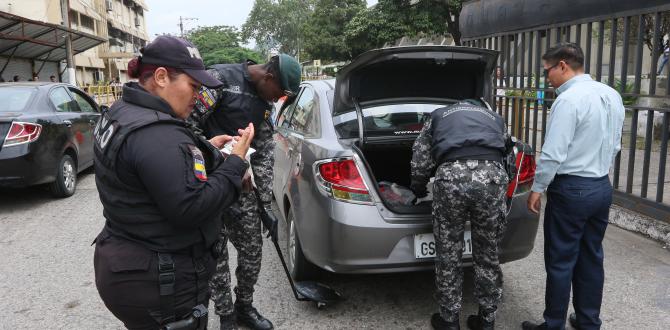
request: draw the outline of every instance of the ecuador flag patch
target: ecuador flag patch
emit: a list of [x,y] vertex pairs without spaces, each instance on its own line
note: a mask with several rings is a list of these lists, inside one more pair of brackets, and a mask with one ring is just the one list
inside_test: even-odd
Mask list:
[[200,181],[205,182],[208,180],[206,171],[204,158],[202,153],[196,146],[189,145],[190,150],[193,158],[194,174],[196,178]]

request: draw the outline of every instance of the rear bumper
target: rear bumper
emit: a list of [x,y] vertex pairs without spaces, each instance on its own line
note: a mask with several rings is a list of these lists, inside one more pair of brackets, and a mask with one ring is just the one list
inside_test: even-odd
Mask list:
[[5,147],[0,151],[0,187],[24,187],[52,181],[55,179],[55,171],[56,165],[50,164],[54,171],[44,170],[50,166],[40,161],[36,155],[30,151],[29,144],[15,146]]
[[[433,259],[416,259],[414,248],[414,235],[432,232],[431,218],[427,216],[410,220],[388,222],[383,219],[377,207],[373,205],[359,205],[328,200],[326,212],[318,215],[312,213],[307,221],[298,221],[298,232],[306,258],[319,267],[335,273],[384,273],[401,272],[434,269]],[[505,236],[501,243],[500,262],[507,262],[523,258],[530,254],[533,248],[538,224],[538,217],[528,213],[525,204],[527,196],[518,197],[512,205]],[[471,256],[465,256],[463,265],[468,266],[472,264]]]

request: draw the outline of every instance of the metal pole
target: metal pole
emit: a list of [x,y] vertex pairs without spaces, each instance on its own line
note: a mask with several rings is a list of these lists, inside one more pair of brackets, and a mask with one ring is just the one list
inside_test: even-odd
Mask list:
[[[67,67],[65,77],[65,81],[70,84],[75,85],[76,83],[74,63],[72,46],[70,33],[66,32],[65,38],[66,52],[66,59]],[[69,29],[70,26],[69,21],[69,0],[60,0],[63,25],[64,26]]]

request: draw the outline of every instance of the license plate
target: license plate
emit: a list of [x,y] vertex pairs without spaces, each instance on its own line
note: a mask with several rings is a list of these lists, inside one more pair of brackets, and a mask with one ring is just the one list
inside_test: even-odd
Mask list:
[[[414,236],[414,241],[415,255],[417,259],[430,258],[435,257],[436,253],[436,249],[434,236],[431,232],[427,234],[418,234]],[[463,250],[463,255],[472,255],[472,245],[471,232],[468,230],[464,231]]]

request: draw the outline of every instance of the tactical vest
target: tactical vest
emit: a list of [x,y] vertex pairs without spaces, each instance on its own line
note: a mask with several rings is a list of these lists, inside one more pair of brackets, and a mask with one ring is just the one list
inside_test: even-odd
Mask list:
[[446,161],[463,160],[483,160],[502,161],[503,155],[506,148],[505,128],[504,119],[497,114],[485,108],[466,103],[459,103],[434,111],[431,115],[432,135],[433,139],[431,151],[434,158],[440,164]]
[[245,64],[219,64],[211,67],[219,72],[225,84],[220,90],[225,94],[216,106],[210,118],[205,125],[205,130],[208,137],[223,134],[234,136],[238,135],[238,129],[244,129],[251,121],[256,129],[259,127],[262,121],[266,119],[266,112],[271,108],[268,102],[258,97],[250,82],[246,77],[245,71],[248,69]]
[[[131,186],[121,181],[117,173],[117,162],[118,154],[127,137],[135,131],[153,124],[164,123],[184,127],[184,122],[162,112],[138,106],[121,100],[116,102],[108,111],[103,112],[94,132],[95,172],[97,186],[104,209],[103,213],[106,219],[105,231],[114,236],[119,236],[141,244],[154,251],[163,252],[176,252],[197,247],[209,247],[216,241],[219,231],[219,221],[204,221],[201,227],[192,229],[176,228],[166,220],[146,190],[142,187]],[[213,146],[203,139],[192,134],[194,143],[209,160],[208,167],[216,167],[212,160],[220,162],[221,158],[214,151]]]

